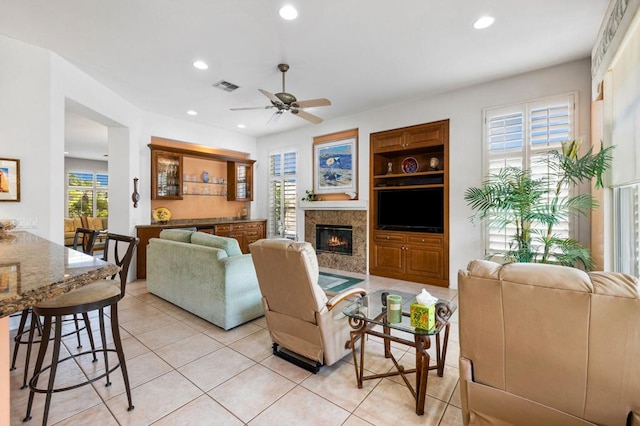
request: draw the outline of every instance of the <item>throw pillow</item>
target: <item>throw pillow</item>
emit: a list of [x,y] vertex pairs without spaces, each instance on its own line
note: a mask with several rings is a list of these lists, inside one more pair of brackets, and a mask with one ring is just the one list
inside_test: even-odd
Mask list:
[[225,251],[229,257],[243,254],[236,239],[232,238],[217,236],[201,232],[195,232],[191,237],[191,244],[197,244],[221,249]]

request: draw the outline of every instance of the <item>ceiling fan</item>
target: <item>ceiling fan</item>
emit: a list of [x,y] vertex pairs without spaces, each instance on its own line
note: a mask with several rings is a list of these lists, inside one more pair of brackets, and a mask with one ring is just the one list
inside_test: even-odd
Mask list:
[[297,116],[305,119],[315,124],[321,123],[324,119],[302,110],[305,108],[324,106],[328,106],[332,104],[328,99],[322,98],[302,101],[298,101],[295,96],[285,91],[285,74],[289,68],[289,64],[279,64],[278,68],[282,73],[282,92],[274,94],[262,89],[257,89],[270,100],[271,104],[264,107],[231,108],[231,110],[246,110],[265,109],[278,108],[268,121],[267,124],[274,124],[284,112],[288,111]]

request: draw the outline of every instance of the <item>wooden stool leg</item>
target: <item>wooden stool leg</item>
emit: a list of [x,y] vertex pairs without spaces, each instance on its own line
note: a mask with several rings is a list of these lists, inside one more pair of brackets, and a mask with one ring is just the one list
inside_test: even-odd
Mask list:
[[34,330],[37,324],[37,315],[31,310],[31,319],[28,339],[27,350],[25,361],[23,379],[23,384],[21,389],[26,389],[27,387],[28,374],[33,343],[34,335]]
[[132,403],[132,399],[125,357],[122,345],[119,328],[117,304],[113,304],[110,311],[112,334],[122,373],[129,405],[128,410],[129,412],[135,408]]
[[63,317],[57,315],[56,320],[55,334],[54,341],[53,352],[51,364],[50,373],[47,389],[43,419],[43,425],[46,425],[53,391],[59,358],[62,338],[62,326],[61,328]]
[[[52,317],[46,317],[44,323],[39,351],[34,370],[34,375],[29,383],[30,391],[28,402],[26,415],[23,421],[28,421],[32,419],[30,414],[35,393],[34,389],[37,385],[38,380],[48,345],[51,329]],[[34,316],[35,313],[31,312]]]
[[77,347],[78,349],[82,348],[81,340],[80,335],[79,324],[77,314],[73,314],[74,326],[75,324],[76,331],[77,343]]
[[107,347],[106,338],[106,334],[104,320],[104,312],[103,308],[99,308],[99,319],[101,339],[105,366],[106,376],[106,387],[110,386],[111,384],[109,376],[109,371],[108,352],[106,351]]
[[85,328],[88,334],[88,336],[90,343],[91,349],[93,353],[93,358],[92,362],[97,362],[96,352],[94,340],[91,327],[89,318],[87,313],[82,313],[85,325]]
[[25,308],[21,313],[20,321],[16,336],[15,335],[14,342],[15,342],[12,360],[10,370],[15,370],[15,366],[21,339],[25,326],[27,317],[30,310]]

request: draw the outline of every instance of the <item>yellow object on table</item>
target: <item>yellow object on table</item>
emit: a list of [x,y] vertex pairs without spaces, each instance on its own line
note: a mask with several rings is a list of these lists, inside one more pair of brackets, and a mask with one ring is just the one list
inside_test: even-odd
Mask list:
[[417,303],[413,303],[410,307],[410,322],[411,326],[420,329],[429,330],[435,327],[435,304],[427,305],[422,305]]

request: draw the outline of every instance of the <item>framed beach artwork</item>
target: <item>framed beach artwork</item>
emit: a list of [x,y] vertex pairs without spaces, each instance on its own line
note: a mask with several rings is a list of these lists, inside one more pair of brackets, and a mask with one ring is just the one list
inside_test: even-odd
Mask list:
[[357,129],[355,129],[314,138],[313,165],[314,194],[347,194],[352,200],[357,192]]
[[20,162],[16,159],[0,158],[0,201],[20,201]]

